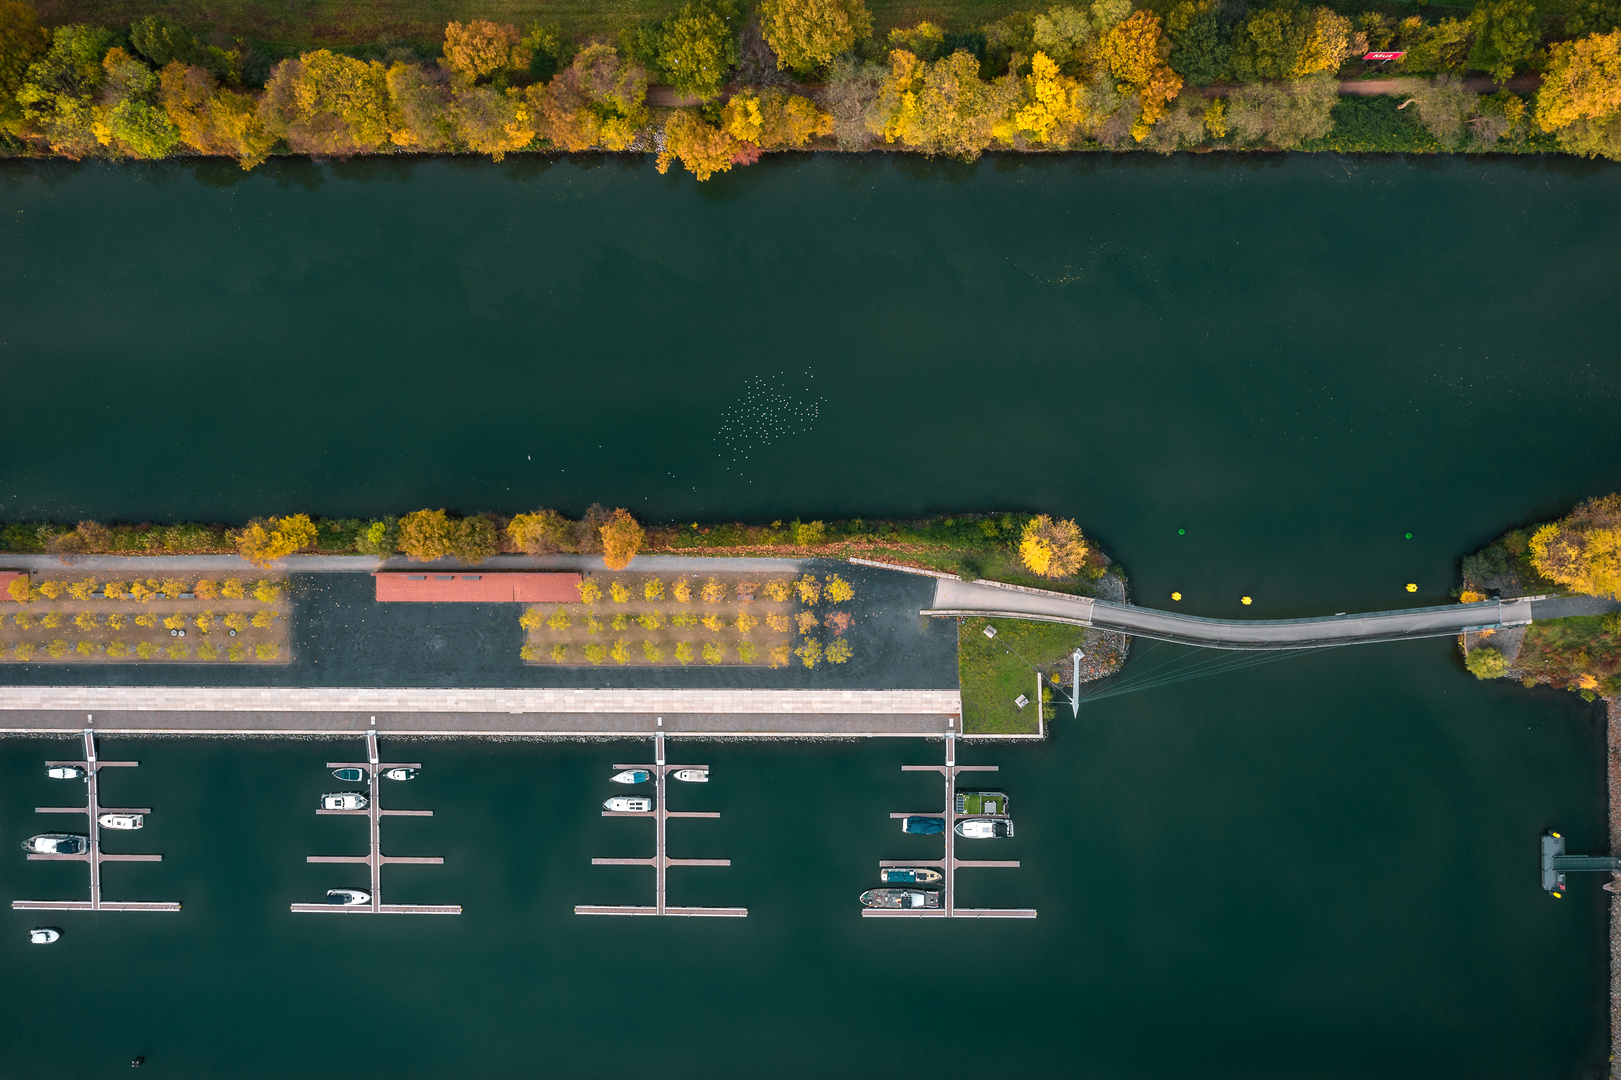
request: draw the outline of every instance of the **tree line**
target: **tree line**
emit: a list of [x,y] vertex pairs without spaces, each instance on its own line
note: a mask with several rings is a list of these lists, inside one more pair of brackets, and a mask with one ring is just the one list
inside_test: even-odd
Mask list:
[[[317,49],[271,63],[250,44],[203,40],[171,16],[149,15],[124,28],[72,25],[44,28],[27,5],[0,0],[0,137],[11,152],[155,159],[181,154],[225,156],[250,169],[276,152],[331,157],[400,152],[505,154],[518,151],[644,150],[656,153],[660,172],[678,161],[700,179],[755,161],[765,152],[815,146],[863,149],[881,145],[971,159],[990,149],[1297,148],[1330,132],[1340,79],[1367,72],[1368,50],[1399,51],[1403,57],[1380,68],[1409,80],[1398,89],[1442,149],[1551,148],[1621,158],[1621,0],[1586,0],[1558,19],[1541,16],[1529,0],[1483,0],[1465,18],[1344,14],[1287,0],[1250,8],[1241,0],[1178,0],[1161,14],[1118,0],[1019,12],[974,29],[949,30],[928,21],[876,35],[863,0],[762,0],[752,12],[735,0],[691,0],[669,17],[646,20],[611,40],[577,42],[539,23],[524,30],[486,20],[449,23],[433,57],[408,48]],[[697,105],[654,109],[646,98],[651,84],[665,84]],[[1527,70],[1541,73],[1540,89],[1523,97],[1505,84]],[[1496,90],[1482,94],[1460,80],[1470,73],[1494,79]]]

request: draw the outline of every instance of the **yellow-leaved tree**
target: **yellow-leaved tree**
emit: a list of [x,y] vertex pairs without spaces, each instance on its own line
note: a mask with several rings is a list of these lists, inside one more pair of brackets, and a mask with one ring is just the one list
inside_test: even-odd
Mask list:
[[1030,74],[1022,80],[1020,103],[996,130],[996,136],[1010,142],[1016,136],[1022,136],[1035,144],[1047,146],[1063,146],[1069,142],[1069,133],[1084,119],[1081,88],[1077,81],[1062,74],[1058,64],[1042,51],[1036,51],[1032,57]]
[[315,543],[318,534],[317,529],[310,517],[304,513],[287,516],[253,520],[235,534],[238,553],[245,559],[261,569],[266,568],[274,561]]
[[524,67],[529,63],[529,53],[519,46],[519,34],[513,25],[499,25],[487,20],[476,19],[464,24],[453,20],[447,24],[444,37],[443,62],[445,66],[472,81],[494,74],[502,69]]
[[656,170],[663,175],[672,161],[678,159],[701,182],[720,172],[728,171],[747,149],[726,130],[709,124],[691,111],[681,110],[671,116],[665,126],[665,148],[657,157]]
[[1136,92],[1140,103],[1140,113],[1130,132],[1137,141],[1144,139],[1150,129],[1165,113],[1167,104],[1181,92],[1183,80],[1166,62],[1171,44],[1163,33],[1159,15],[1140,9],[1113,27],[1102,39],[1102,56],[1124,92]]
[[1043,513],[1031,519],[1023,528],[1019,548],[1021,558],[1027,568],[1041,576],[1055,578],[1067,576],[1079,569],[1085,559],[1088,549],[1080,529],[1073,520],[1056,520]]
[[542,509],[531,513],[521,513],[514,516],[507,526],[508,535],[515,545],[528,555],[541,555],[560,551],[570,546],[571,530],[569,521],[556,510]]
[[1551,47],[1551,58],[1536,98],[1536,120],[1542,131],[1557,132],[1564,149],[1588,156],[1602,155],[1621,161],[1621,28],[1605,34],[1591,34],[1581,39],[1557,44]]
[[762,33],[777,59],[778,66],[804,76],[831,62],[834,57],[848,51],[871,32],[872,18],[861,0],[762,0],[759,10]]
[[627,510],[620,508],[614,511],[610,519],[600,527],[605,566],[611,570],[624,569],[645,544],[645,534],[641,526]]
[[1580,504],[1566,517],[1538,528],[1530,540],[1530,556],[1534,567],[1545,578],[1586,594],[1621,600],[1621,494],[1612,493]]
[[890,53],[891,71],[880,90],[873,122],[874,134],[930,154],[942,154],[973,161],[992,143],[996,132],[1017,101],[1020,91],[1018,83],[1009,75],[988,83],[979,78],[979,62],[975,55],[963,49],[930,64],[906,49],[897,49]]
[[805,145],[811,138],[833,134],[833,115],[818,109],[809,99],[775,88],[767,88],[756,91],[740,91],[727,102],[724,112],[725,130],[736,139],[753,144],[764,150],[791,149]]

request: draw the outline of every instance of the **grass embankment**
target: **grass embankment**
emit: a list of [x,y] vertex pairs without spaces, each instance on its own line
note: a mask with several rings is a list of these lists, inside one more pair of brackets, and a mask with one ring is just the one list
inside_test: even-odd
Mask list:
[[[1053,667],[1067,661],[1076,648],[1085,648],[1088,634],[1085,628],[1061,624],[1002,619],[966,618],[959,627],[959,676],[963,707],[963,734],[1037,734],[1041,717],[1035,701],[1037,670],[1053,675]],[[1054,716],[1050,690],[1044,686],[1044,701],[1041,706],[1049,722]],[[1022,710],[1015,703],[1020,694],[1031,700]],[[997,631],[995,638],[987,638],[984,632],[988,625]]]

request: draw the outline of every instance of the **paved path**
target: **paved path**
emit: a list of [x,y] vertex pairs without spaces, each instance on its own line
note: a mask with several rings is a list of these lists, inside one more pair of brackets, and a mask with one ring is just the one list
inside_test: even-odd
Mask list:
[[1229,650],[1279,650],[1452,636],[1468,628],[1496,628],[1525,625],[1536,620],[1621,610],[1621,604],[1588,597],[1530,598],[1290,620],[1256,621],[1210,619],[1002,584],[938,578],[933,607],[922,614],[940,616],[988,615],[1066,623],[1100,628],[1163,641]]
[[[605,570],[601,555],[554,554],[545,556],[497,555],[474,565],[447,559],[424,563],[400,555],[387,558],[349,555],[295,555],[276,562],[275,569],[293,573],[370,573],[381,569],[450,572],[461,570]],[[140,572],[156,576],[169,571],[203,571],[249,575],[263,572],[239,556],[226,554],[204,555],[90,555],[65,558],[47,554],[0,553],[0,569],[47,571],[99,571]],[[634,572],[719,572],[794,573],[805,560],[794,558],[661,555],[637,555],[626,570]]]

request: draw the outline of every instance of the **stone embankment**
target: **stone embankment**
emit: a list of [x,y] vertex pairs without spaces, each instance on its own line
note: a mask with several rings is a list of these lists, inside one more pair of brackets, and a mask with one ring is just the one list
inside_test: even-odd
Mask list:
[[[1608,793],[1610,852],[1621,853],[1621,699],[1607,699]],[[1621,1045],[1621,892],[1612,891],[1610,906],[1610,1006],[1612,1035],[1611,1076],[1621,1080],[1621,1063],[1617,1062],[1616,1051]]]

